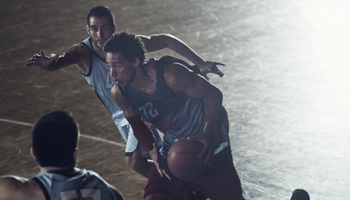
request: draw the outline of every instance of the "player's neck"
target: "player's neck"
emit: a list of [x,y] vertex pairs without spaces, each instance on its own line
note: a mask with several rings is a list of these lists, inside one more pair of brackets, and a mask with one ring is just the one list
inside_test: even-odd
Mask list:
[[98,48],[96,47],[94,43],[92,43],[94,53],[95,53],[100,57],[104,59],[106,59],[106,56],[107,52],[102,51]]
[[146,94],[151,95],[153,94],[156,88],[156,85],[157,81],[155,72],[154,68],[152,64],[146,63],[148,64],[138,66],[136,71],[134,80],[131,84],[137,89],[142,92]]
[[69,171],[73,172],[74,171],[74,167],[70,166],[68,167],[40,167],[40,172],[44,172],[55,171],[64,171],[71,172]]

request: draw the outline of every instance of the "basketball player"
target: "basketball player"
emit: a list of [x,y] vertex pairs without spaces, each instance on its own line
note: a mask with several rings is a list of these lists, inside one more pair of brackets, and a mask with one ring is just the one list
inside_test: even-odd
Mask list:
[[[42,49],[40,55],[36,54],[28,60],[26,66],[34,65],[48,71],[54,71],[72,65],[76,64],[80,71],[87,81],[94,89],[97,96],[102,103],[117,126],[126,143],[125,158],[127,165],[137,172],[148,178],[152,163],[147,162],[148,156],[138,147],[138,143],[133,134],[133,131],[124,116],[121,110],[114,103],[110,93],[113,83],[110,76],[109,68],[105,60],[106,53],[102,51],[103,46],[105,42],[115,31],[114,17],[108,7],[104,6],[97,6],[92,8],[87,16],[87,31],[89,38],[85,39],[82,43],[71,46],[66,53],[60,54],[53,54],[47,57]],[[195,64],[201,69],[204,76],[210,72],[223,76],[216,66],[224,64],[208,61],[206,62],[195,53],[188,46],[178,39],[170,35],[153,35],[149,37],[143,36],[139,36],[145,45],[147,51],[151,52],[165,48],[171,49],[187,58]],[[154,134],[159,144],[161,144],[158,133],[154,129]]]
[[[229,199],[238,200],[243,199],[240,180],[233,164],[228,133],[229,126],[227,113],[222,105],[222,94],[220,90],[201,76],[185,67],[186,63],[175,58],[167,56],[159,60],[151,59],[145,63],[145,50],[141,39],[133,34],[124,32],[113,35],[106,43],[103,50],[107,52],[106,58],[114,83],[111,93],[116,104],[122,109],[125,116],[134,130],[134,134],[144,149],[149,151],[154,164],[150,173],[144,195],[144,199],[189,199],[190,186],[213,200],[221,199],[225,200]],[[210,166],[207,172],[195,181],[188,182],[182,181],[172,176],[167,167],[166,160],[167,151],[175,141],[184,138],[189,138],[203,143],[204,149],[200,154]],[[147,126],[143,125],[141,117],[148,121],[164,133],[162,147],[159,152],[151,132],[147,130]]]
[[54,111],[44,116],[35,124],[32,135],[32,144],[31,153],[40,167],[41,173],[29,180],[25,178],[13,176],[0,177],[0,200],[22,200],[26,199],[35,200],[57,200],[84,199],[88,198],[93,199],[116,200],[123,200],[122,195],[114,188],[107,183],[95,172],[88,170],[75,168],[77,157],[77,146],[79,135],[79,128],[77,123],[71,114],[63,111]]

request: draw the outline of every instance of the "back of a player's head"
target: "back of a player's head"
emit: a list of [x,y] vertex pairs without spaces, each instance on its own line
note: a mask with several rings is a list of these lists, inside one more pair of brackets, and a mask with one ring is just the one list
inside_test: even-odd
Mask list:
[[128,31],[124,31],[122,32],[113,34],[110,39],[106,42],[103,49],[105,52],[114,53],[120,53],[124,59],[130,62],[134,62],[135,58],[139,58],[142,64],[145,59],[146,55],[146,51],[143,43],[140,37],[139,37],[134,34],[126,32]]
[[67,112],[61,111],[54,111],[42,117],[35,125],[33,130],[32,139],[32,146],[34,154],[38,163],[42,167],[64,167],[69,166],[75,163],[75,159],[73,155],[77,145],[79,132],[79,128],[77,123],[71,114]]
[[110,21],[112,27],[115,23],[114,20],[114,16],[109,8],[106,6],[98,5],[100,6],[94,6],[96,7],[92,8],[87,16],[87,25],[90,26],[90,17],[108,17]]

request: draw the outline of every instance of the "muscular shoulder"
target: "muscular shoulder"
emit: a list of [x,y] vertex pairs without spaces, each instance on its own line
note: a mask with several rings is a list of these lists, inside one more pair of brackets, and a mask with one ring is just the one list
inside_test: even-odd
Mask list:
[[119,88],[118,85],[114,84],[111,90],[111,95],[113,99],[116,104],[123,112],[125,117],[129,117],[134,115],[136,114],[132,108],[127,102]]
[[71,54],[72,56],[79,57],[80,59],[80,61],[90,60],[90,49],[86,46],[83,44],[76,44],[72,46],[68,49],[67,53]]
[[68,50],[67,53],[76,54],[80,56],[83,56],[87,54],[89,55],[90,51],[88,47],[86,45],[82,44],[76,44],[72,45]]
[[188,70],[184,65],[177,63],[171,63],[173,64],[168,64],[164,66],[164,77],[167,84],[174,92],[183,91],[185,85],[186,86],[191,85],[195,78],[196,74]]
[[66,56],[76,60],[76,62],[75,62],[80,70],[81,71],[85,74],[88,74],[90,67],[90,60],[91,62],[90,56],[91,58],[90,50],[86,45],[82,44],[75,44],[69,48],[66,54],[68,54]]
[[5,177],[1,177],[0,180],[0,200],[23,200],[27,199],[40,200],[45,200],[44,194],[43,193],[41,189],[35,181],[31,179],[29,180],[26,179],[21,177],[11,176],[7,176]]
[[111,96],[113,97],[114,101],[119,108],[123,110],[127,109],[129,106],[126,101],[124,97],[117,84],[116,85],[115,83],[111,89]]

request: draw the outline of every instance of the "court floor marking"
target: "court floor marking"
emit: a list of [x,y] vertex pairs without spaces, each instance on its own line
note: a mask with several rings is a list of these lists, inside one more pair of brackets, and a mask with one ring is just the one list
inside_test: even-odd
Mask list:
[[[80,134],[81,137],[102,142],[112,144],[118,146],[123,147],[127,146],[125,144],[112,141],[97,137],[83,134]],[[12,120],[0,118],[0,122],[3,122],[16,124],[25,126],[29,126],[33,127],[34,125],[34,124],[23,122]]]
[[[85,138],[102,142],[111,144],[122,147],[125,147],[126,145],[121,143],[110,141],[102,138],[91,136],[90,135],[80,134],[81,137]],[[11,120],[0,118],[0,122],[3,122],[16,124],[20,125],[29,126],[33,127],[34,125],[34,124],[23,122],[12,120]],[[266,190],[266,189],[262,187],[257,185],[257,184],[245,181],[246,180],[241,179],[242,184],[250,185],[251,187],[255,187],[254,186],[258,189],[262,190],[262,189]],[[275,192],[275,195],[271,195],[274,196],[278,196],[282,197],[283,196]],[[150,159],[149,161],[151,161]]]

